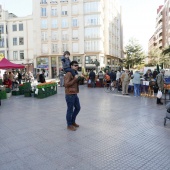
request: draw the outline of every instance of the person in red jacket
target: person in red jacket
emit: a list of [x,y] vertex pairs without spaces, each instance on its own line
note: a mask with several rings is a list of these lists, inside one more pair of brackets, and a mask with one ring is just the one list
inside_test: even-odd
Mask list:
[[8,86],[7,87],[7,88],[11,88],[12,86],[12,81],[6,77],[4,81],[4,85]]

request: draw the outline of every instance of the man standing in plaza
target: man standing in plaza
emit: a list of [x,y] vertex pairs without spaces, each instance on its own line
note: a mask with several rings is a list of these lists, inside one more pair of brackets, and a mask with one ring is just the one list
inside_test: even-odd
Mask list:
[[[165,70],[162,69],[158,75],[157,76],[157,84],[159,88],[159,91],[163,91],[164,87],[164,78]],[[161,98],[158,98],[157,96],[157,104],[159,104],[163,105],[162,101],[161,103]]]
[[128,95],[128,88],[130,80],[129,71],[130,70],[125,70],[125,74],[124,72],[121,77],[122,87],[122,94],[124,95]]
[[[65,97],[67,105],[67,114],[66,112],[67,128],[69,130],[74,131],[80,126],[75,122],[76,120],[76,118],[80,110],[80,104],[79,99],[77,95],[79,92],[78,82],[80,77],[78,77],[78,75],[73,76],[71,72],[67,72],[64,78],[65,92]],[[77,61],[73,61],[70,63],[71,69],[72,69],[76,72],[78,69],[78,63]]]

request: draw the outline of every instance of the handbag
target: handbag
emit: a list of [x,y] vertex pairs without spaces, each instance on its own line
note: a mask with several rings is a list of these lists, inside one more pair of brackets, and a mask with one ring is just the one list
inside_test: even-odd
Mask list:
[[162,92],[159,90],[158,89],[157,98],[161,98],[162,96]]
[[89,79],[88,82],[88,84],[91,84],[91,79]]

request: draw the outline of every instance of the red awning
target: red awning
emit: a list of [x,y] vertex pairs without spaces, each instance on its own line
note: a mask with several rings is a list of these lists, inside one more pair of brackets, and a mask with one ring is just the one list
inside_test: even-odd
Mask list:
[[15,64],[11,62],[5,58],[4,57],[1,61],[0,59],[0,69],[8,69],[21,68],[25,68],[25,66],[20,64]]

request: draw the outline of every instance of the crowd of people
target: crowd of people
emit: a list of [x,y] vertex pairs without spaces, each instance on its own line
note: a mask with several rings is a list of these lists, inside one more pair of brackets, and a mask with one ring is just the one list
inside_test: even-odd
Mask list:
[[[164,75],[165,71],[163,70],[161,70],[159,74],[156,69],[152,72],[149,68],[145,74],[141,74],[139,70],[136,70],[133,74],[133,71],[129,71],[128,69],[124,70],[120,70],[114,71],[116,70],[110,70],[112,71],[106,70],[104,73],[101,69],[97,75],[94,71],[95,70],[91,70],[89,74],[89,79],[88,84],[89,82],[94,89],[95,86],[96,76],[103,88],[105,82],[107,84],[113,84],[111,85],[118,89],[118,92],[122,91],[122,95],[129,95],[129,92],[132,91],[134,92],[134,96],[137,97],[139,97],[140,96],[142,91],[146,92],[147,93],[151,82],[153,82],[154,87],[160,89],[158,90],[163,90],[164,80]],[[144,80],[146,82],[148,82],[148,84],[143,84]],[[158,103],[159,104],[163,103],[158,100],[157,104]]]
[[27,73],[28,72],[14,71],[8,71],[10,72],[5,71],[3,75],[3,85],[5,85],[9,88],[13,89],[18,87],[22,82],[32,82],[34,79],[33,74],[31,72]]

